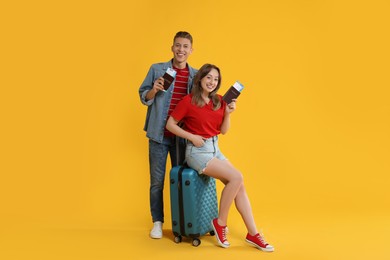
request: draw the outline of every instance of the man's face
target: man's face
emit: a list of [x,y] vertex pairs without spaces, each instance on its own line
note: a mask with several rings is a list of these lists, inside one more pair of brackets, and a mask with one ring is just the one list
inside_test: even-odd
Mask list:
[[192,46],[190,40],[185,38],[176,38],[172,47],[171,48],[174,55],[174,60],[178,63],[186,63],[189,55],[192,53]]

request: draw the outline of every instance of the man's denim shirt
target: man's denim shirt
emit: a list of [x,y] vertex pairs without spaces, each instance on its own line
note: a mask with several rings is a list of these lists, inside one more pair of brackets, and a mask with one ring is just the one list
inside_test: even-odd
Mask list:
[[[143,82],[139,89],[139,93],[141,101],[144,105],[148,106],[144,128],[147,137],[159,143],[162,143],[164,135],[164,131],[170,105],[170,101],[173,93],[174,81],[166,92],[162,91],[158,91],[153,99],[149,100],[146,100],[146,96],[147,92],[153,88],[154,81],[163,75],[167,69],[173,67],[172,60],[165,63],[157,63],[152,65],[149,70],[146,77]],[[189,74],[187,92],[188,95],[192,87],[192,82],[197,70],[191,67],[188,64]]]

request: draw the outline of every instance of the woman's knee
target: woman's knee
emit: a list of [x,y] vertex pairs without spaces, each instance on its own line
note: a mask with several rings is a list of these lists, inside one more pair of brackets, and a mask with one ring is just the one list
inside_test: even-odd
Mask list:
[[241,172],[236,170],[235,170],[230,174],[230,178],[227,180],[230,182],[235,182],[241,185],[243,184],[243,176]]

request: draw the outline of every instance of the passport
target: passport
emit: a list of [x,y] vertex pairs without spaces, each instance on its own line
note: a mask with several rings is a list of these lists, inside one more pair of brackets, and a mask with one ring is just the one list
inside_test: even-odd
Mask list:
[[170,86],[175,78],[176,74],[176,71],[174,69],[170,68],[168,68],[164,74],[163,76],[164,80],[164,86],[163,84],[165,91],[170,87]]
[[230,104],[232,101],[232,99],[236,99],[241,93],[244,87],[239,81],[236,81],[227,91],[223,96],[222,99],[228,104]]

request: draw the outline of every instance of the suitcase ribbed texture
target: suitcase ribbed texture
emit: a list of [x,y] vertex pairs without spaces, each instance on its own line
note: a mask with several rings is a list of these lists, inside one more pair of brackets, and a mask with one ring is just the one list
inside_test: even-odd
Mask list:
[[218,216],[218,206],[216,190],[216,184],[215,179],[204,175],[200,175],[193,169],[186,167],[177,166],[171,169],[170,174],[171,184],[170,188],[171,202],[172,224],[172,229],[175,236],[199,237],[212,231],[211,220]]

